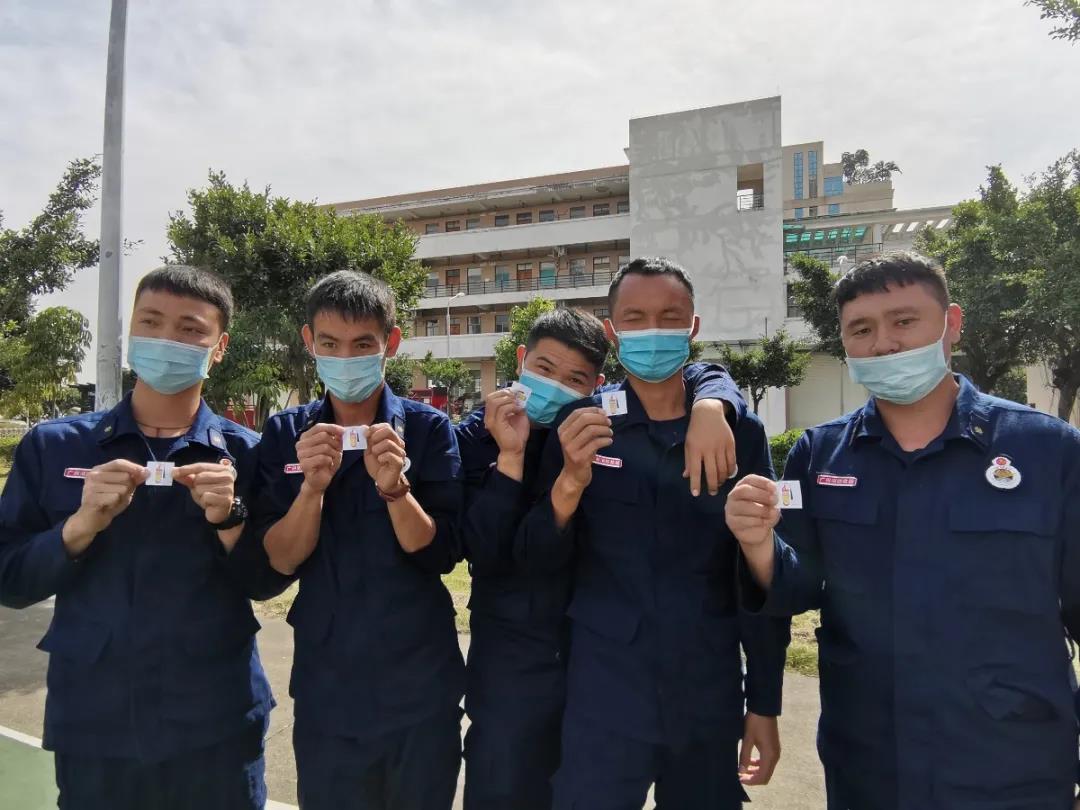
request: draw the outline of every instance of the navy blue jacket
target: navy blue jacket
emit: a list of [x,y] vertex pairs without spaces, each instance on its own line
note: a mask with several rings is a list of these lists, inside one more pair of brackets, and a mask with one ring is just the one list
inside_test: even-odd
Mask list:
[[[792,450],[784,477],[801,481],[805,509],[785,511],[777,536],[778,559],[765,610],[783,615],[820,607],[822,626],[819,632],[822,709],[818,743],[824,764],[844,770],[848,781],[862,780],[883,798],[882,807],[908,808],[1067,807],[1077,773],[1077,730],[1065,633],[1080,633],[1080,432],[1047,414],[982,394],[961,376],[959,397],[944,433],[922,450],[906,454],[887,431],[872,399],[861,410],[807,431]],[[1013,489],[990,484],[996,459],[1005,459],[1020,477]],[[747,581],[749,607],[762,595]]]
[[[672,422],[650,422],[633,389],[627,384],[628,415],[613,417],[614,443],[597,456],[593,477],[570,524],[562,533],[556,529],[549,496],[540,500],[527,517],[515,541],[516,560],[526,570],[551,570],[574,558],[575,589],[568,613],[573,627],[568,673],[568,712],[604,728],[644,741],[675,745],[720,734],[737,740],[743,727],[744,695],[740,641],[747,655],[746,703],[750,711],[766,716],[779,714],[789,622],[739,612],[736,594],[736,544],[724,521],[723,509],[732,480],[715,496],[692,497],[683,474],[685,433],[692,401],[688,391],[686,417]],[[755,414],[745,414],[734,430],[739,474],[773,475],[765,432]],[[554,430],[546,447],[541,478],[550,487],[562,467],[562,449]],[[601,403],[599,395],[563,409],[555,427],[574,409]]]
[[[267,717],[273,702],[253,639],[259,627],[248,600],[265,596],[265,557],[249,535],[228,556],[186,487],[137,487],[132,503],[101,532],[77,561],[66,556],[61,535],[63,524],[80,506],[84,475],[91,468],[121,457],[144,466],[152,454],[133,417],[129,397],[110,411],[75,416],[35,426],[19,444],[0,504],[0,603],[18,609],[56,595],[52,624],[38,646],[49,654],[44,744],[47,749],[76,754],[156,761],[222,740]],[[254,477],[257,434],[215,415],[203,402],[190,429],[169,458],[178,465],[229,458],[238,470],[237,491],[242,496]]]
[[[415,723],[458,703],[464,691],[464,666],[458,645],[451,597],[440,579],[461,559],[458,521],[462,496],[460,461],[453,431],[446,415],[428,406],[398,397],[384,387],[374,422],[391,424],[405,439],[412,493],[438,527],[432,543],[417,553],[405,553],[397,539],[387,510],[364,466],[362,451],[348,452],[325,494],[318,545],[290,580],[299,578],[299,594],[286,620],[294,627],[295,649],[290,691],[295,701],[296,722],[318,733],[366,740]],[[320,422],[335,422],[329,398],[275,414],[266,423],[259,448],[257,526],[260,537],[287,513],[303,482],[294,447],[301,433]]]
[[[485,409],[481,407],[463,420],[456,428],[466,482],[462,534],[465,554],[472,574],[472,589],[469,606],[473,613],[506,621],[548,624],[562,623],[569,600],[571,569],[569,565],[555,571],[523,571],[513,560],[514,539],[521,521],[541,495],[537,485],[541,453],[549,432],[546,428],[533,429],[528,442],[523,480],[519,482],[507,477],[495,469],[500,449],[484,425]],[[746,403],[727,371],[718,365],[699,363],[684,369],[684,380],[695,399],[719,399],[732,404],[735,423],[746,414]]]

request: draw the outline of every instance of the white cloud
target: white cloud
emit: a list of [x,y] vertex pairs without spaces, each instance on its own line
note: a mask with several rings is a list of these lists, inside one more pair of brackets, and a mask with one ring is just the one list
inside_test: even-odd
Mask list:
[[[429,0],[287,2],[280,0],[133,1],[129,9],[124,234],[144,242],[124,263],[128,299],[136,279],[164,255],[167,212],[183,206],[186,189],[203,183],[209,167],[288,196],[333,201],[622,162],[630,117],[783,93],[785,141],[824,139],[829,161],[847,148],[866,147],[874,158],[896,160],[905,172],[896,182],[901,206],[948,203],[974,194],[988,163],[1002,162],[1016,181],[1078,144],[1080,47],[1050,40],[1036,11],[1018,1],[992,4],[977,0],[805,4],[703,0],[677,2]],[[0,206],[10,227],[23,223],[39,208],[69,159],[100,151],[108,0],[8,1],[0,17]],[[95,319],[95,278],[88,271],[60,299]]]

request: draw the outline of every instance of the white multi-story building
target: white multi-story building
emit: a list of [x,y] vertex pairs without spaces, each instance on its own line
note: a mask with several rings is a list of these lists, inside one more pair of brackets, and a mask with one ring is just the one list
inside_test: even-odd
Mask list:
[[[783,326],[796,338],[809,333],[788,295],[786,256],[801,250],[841,267],[886,250],[910,248],[922,227],[941,228],[948,224],[952,206],[895,210],[892,181],[846,184],[839,163],[827,163],[823,142],[782,146],[780,97],[631,120],[626,165],[333,204],[342,213],[377,213],[389,221],[403,220],[419,234],[417,256],[428,270],[427,290],[412,316],[411,334],[401,349],[412,356],[459,357],[473,370],[477,396],[501,385],[493,357],[495,344],[509,328],[510,309],[538,295],[605,317],[607,288],[616,270],[634,256],[663,255],[678,261],[693,274],[707,358],[720,342],[747,345]],[[761,412],[770,433],[816,424],[855,407],[865,399],[865,391],[849,382],[845,368],[831,357],[815,356],[803,385],[769,393]]]

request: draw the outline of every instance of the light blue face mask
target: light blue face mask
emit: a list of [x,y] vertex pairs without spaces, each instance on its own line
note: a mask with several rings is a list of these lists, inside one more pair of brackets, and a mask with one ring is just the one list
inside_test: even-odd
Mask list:
[[139,379],[156,392],[166,395],[176,394],[198,384],[208,376],[211,356],[216,346],[202,347],[165,339],[131,336],[128,342],[128,363]]
[[383,353],[378,354],[344,358],[315,355],[317,374],[330,392],[341,401],[351,403],[364,401],[374,393],[383,383]]
[[924,347],[882,356],[866,358],[846,357],[851,381],[864,385],[877,398],[900,405],[912,404],[926,397],[941,381],[949,371],[943,343],[948,327],[947,323],[942,338]]
[[564,385],[526,370],[523,370],[520,376],[521,383],[529,387],[531,392],[525,406],[527,415],[532,423],[540,425],[550,425],[564,406],[583,398],[582,394]]
[[680,371],[689,357],[691,328],[685,329],[651,329],[617,332],[619,361],[628,373],[646,382],[657,383],[668,379]]

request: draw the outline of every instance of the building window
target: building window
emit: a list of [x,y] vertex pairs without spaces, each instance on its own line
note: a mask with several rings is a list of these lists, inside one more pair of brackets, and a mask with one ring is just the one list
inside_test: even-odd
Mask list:
[[466,230],[474,230],[480,227],[480,218],[467,218],[466,221]]
[[495,283],[497,289],[506,289],[510,284],[510,266],[495,266]]
[[516,224],[520,225],[532,223],[532,212],[521,212],[516,215]]
[[621,200],[617,202],[617,214],[625,214],[630,212],[630,204],[629,200]]
[[483,279],[483,270],[479,267],[472,267],[467,269],[467,288],[469,293],[478,293],[483,291],[484,284]]
[[474,335],[481,333],[481,317],[478,315],[468,317],[468,334]]
[[586,216],[586,206],[572,206],[569,210],[569,219],[582,218]]
[[569,260],[569,271],[571,276],[581,276],[585,274],[586,270],[586,260],[583,258],[575,258]]
[[828,213],[830,216],[839,215],[840,213],[840,204],[828,204]]
[[461,334],[461,327],[460,322],[458,318],[450,318],[449,333],[452,336],[456,336]]
[[593,204],[593,216],[606,216],[610,214],[610,204],[606,203],[601,204]]
[[599,308],[594,308],[593,312],[594,316],[601,320],[609,317],[609,311],[607,307],[597,307]]
[[843,194],[843,190],[844,184],[842,176],[824,177],[824,192],[825,196],[839,196]]
[[810,206],[809,209],[809,217],[813,218],[818,216],[818,206]]
[[432,319],[427,319],[425,325],[425,335],[428,337],[433,337],[438,335],[438,320]]
[[495,333],[506,333],[510,332],[509,314],[507,313],[497,313],[495,316]]
[[817,154],[816,150],[808,150],[807,154],[808,160],[808,180],[809,190],[808,197],[815,198],[818,196],[817,191],[818,167],[817,160]]
[[548,222],[555,221],[555,211],[551,209],[541,210],[539,213],[539,222]]
[[548,261],[540,262],[540,287],[551,288],[556,287],[557,271],[557,266],[555,262]]
[[460,269],[448,269],[446,272],[446,284],[449,294],[453,295],[459,291],[460,281]]
[[610,256],[597,256],[593,258],[593,269],[594,273],[607,273],[610,269]]
[[438,223],[429,223],[425,225],[425,234],[433,234],[439,232],[439,227]]
[[481,370],[471,370],[473,389],[473,393],[480,393],[482,390],[482,374]]
[[446,232],[455,232],[460,230],[460,220],[452,220],[446,222],[445,228]]
[[438,272],[432,271],[428,271],[426,279],[426,286],[430,292],[438,287],[440,281]]
[[802,199],[804,190],[803,161],[803,152],[795,152],[793,158],[793,173],[794,199]]
[[787,318],[799,318],[803,316],[801,308],[797,305],[791,284],[786,284],[787,310]]
[[504,214],[502,215],[496,215],[494,221],[495,227],[503,227],[509,225],[509,215]]
[[618,269],[620,270],[627,266],[631,261],[631,257],[627,255],[620,255],[618,258]]
[[528,280],[532,278],[532,263],[519,263],[516,268],[517,272],[517,279],[519,282],[523,280]]

